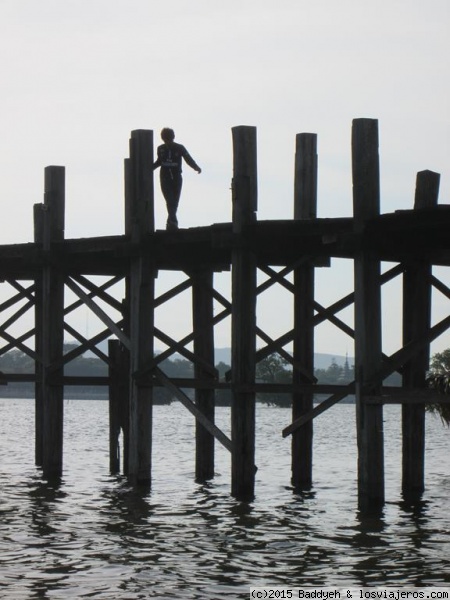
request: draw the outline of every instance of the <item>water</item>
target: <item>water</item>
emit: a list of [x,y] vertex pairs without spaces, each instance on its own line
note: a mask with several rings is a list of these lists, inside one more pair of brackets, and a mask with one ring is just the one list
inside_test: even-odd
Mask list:
[[[60,486],[47,485],[34,465],[34,401],[0,399],[0,597],[16,599],[55,599],[78,598],[120,599],[157,598],[247,598],[249,585],[328,586],[425,586],[450,584],[450,432],[434,416],[427,416],[427,489],[421,502],[409,507],[402,502],[400,487],[400,407],[385,407],[386,451],[386,506],[380,516],[364,517],[357,510],[354,406],[338,405],[315,420],[315,486],[310,492],[295,496],[289,487],[290,441],[282,439],[280,431],[290,422],[290,410],[263,406],[257,407],[257,496],[253,504],[239,503],[230,497],[230,460],[227,451],[217,444],[217,477],[208,485],[194,484],[193,417],[179,404],[154,407],[154,480],[151,492],[138,492],[129,487],[124,477],[108,475],[108,404],[101,401],[65,401],[65,472]],[[217,422],[229,436],[229,409],[217,408]]]

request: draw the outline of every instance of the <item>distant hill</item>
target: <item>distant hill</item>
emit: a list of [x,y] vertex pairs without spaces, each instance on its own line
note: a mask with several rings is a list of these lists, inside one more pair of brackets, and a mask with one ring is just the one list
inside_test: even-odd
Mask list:
[[[339,366],[343,366],[346,360],[345,356],[335,354],[319,353],[315,353],[314,357],[315,361],[314,365],[316,369],[327,369],[331,365],[333,361]],[[215,348],[215,363],[223,362],[226,364],[230,364],[231,360],[231,348]],[[348,357],[348,362],[350,367],[354,366],[354,357]]]
[[[331,365],[333,361],[339,366],[343,366],[345,363],[346,357],[341,355],[325,353],[315,353],[315,369],[326,369]],[[231,348],[227,347],[223,348],[215,348],[215,362],[216,366],[220,362],[230,365],[231,363]],[[100,349],[107,354],[108,352],[108,345],[106,341],[99,344]],[[348,362],[351,368],[354,364],[354,357],[348,357]],[[94,356],[91,352],[87,352],[84,356]],[[171,358],[182,358],[180,355],[176,354]],[[159,352],[157,348],[156,350],[157,354]]]

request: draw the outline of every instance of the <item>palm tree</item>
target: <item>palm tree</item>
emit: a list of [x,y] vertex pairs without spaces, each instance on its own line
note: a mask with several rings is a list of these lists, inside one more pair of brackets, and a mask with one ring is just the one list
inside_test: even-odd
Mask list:
[[[440,353],[436,353],[432,358],[430,366],[430,371],[427,378],[427,382],[430,387],[443,394],[450,395],[450,349],[447,349]],[[439,415],[443,423],[450,427],[450,403],[440,403],[436,404],[429,404],[425,407],[428,411]]]

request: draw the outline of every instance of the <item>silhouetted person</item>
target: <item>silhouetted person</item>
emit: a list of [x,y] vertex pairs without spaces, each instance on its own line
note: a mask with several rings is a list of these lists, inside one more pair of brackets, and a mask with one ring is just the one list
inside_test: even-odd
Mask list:
[[177,211],[182,188],[182,158],[193,169],[200,174],[202,170],[196,163],[183,145],[174,142],[175,134],[173,130],[169,128],[164,128],[161,132],[161,137],[164,143],[157,148],[157,159],[153,165],[154,170],[160,166],[160,179],[161,189],[166,202],[168,214],[166,229],[178,229]]

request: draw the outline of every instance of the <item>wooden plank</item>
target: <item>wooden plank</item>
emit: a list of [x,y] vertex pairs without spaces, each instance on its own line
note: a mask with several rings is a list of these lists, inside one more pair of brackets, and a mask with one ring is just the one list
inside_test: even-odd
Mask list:
[[94,301],[90,296],[83,291],[81,287],[77,284],[70,277],[66,277],[65,280],[66,285],[74,292],[109,329],[111,333],[117,336],[117,337],[125,347],[129,348],[130,344],[130,341],[128,337],[116,324]]
[[[277,353],[291,365],[292,365],[295,370],[302,374],[306,381],[313,383],[317,381],[317,380],[313,374],[313,369],[309,370],[303,366],[303,364],[296,360],[281,346],[277,346],[275,350]],[[275,342],[270,337],[270,336],[263,331],[258,327],[256,327],[256,332],[257,336],[261,339],[268,345],[274,347]]]
[[[354,269],[355,289],[355,361],[358,457],[358,493],[360,509],[382,506],[384,500],[383,405],[367,405],[364,400],[365,385],[380,368],[382,360],[380,261],[361,249],[355,257]],[[352,161],[354,221],[355,233],[363,235],[366,223],[379,215],[380,205],[379,161],[378,152],[378,121],[371,119],[354,119],[352,130]],[[381,392],[381,384],[374,386],[371,396],[376,395]]]
[[[88,350],[95,354],[98,358],[107,364],[109,364],[109,357],[96,346],[96,344],[110,336],[110,331],[106,330],[94,337],[88,340],[76,330],[66,323],[65,322],[64,330],[81,344],[72,351],[67,352],[64,356],[64,365],[71,361],[77,356],[84,354]],[[115,324],[120,328],[120,322]]]
[[257,193],[256,128],[241,126],[232,128],[233,148],[233,180],[232,184],[233,204],[233,232],[240,244],[235,244],[232,253],[232,348],[231,353],[232,365],[232,407],[231,412],[233,449],[232,456],[232,477],[231,494],[238,499],[247,501],[254,499],[255,471],[255,392],[243,392],[239,390],[239,385],[253,383],[255,379],[256,327],[256,255],[248,243],[248,230],[256,222]]
[[[196,361],[194,368],[195,377],[200,383],[209,381],[215,378],[216,370],[214,366],[214,321],[213,298],[209,290],[213,287],[213,271],[201,271],[193,274],[192,281],[192,309],[194,340],[194,354],[211,368],[205,369]],[[214,437],[200,422],[196,420],[196,464],[195,469],[196,481],[202,482],[212,479],[214,475]],[[215,398],[214,389],[200,388],[195,390],[195,403],[198,408],[212,424],[214,424],[215,414]]]
[[189,350],[185,346],[185,339],[195,341],[195,331],[181,342],[177,342],[159,329],[155,327],[154,333],[156,338],[160,340],[171,348],[172,350],[177,352],[187,359],[200,366],[205,370],[210,372],[213,376],[217,374],[215,367],[208,361],[202,359],[201,356],[197,355]]
[[337,392],[327,399],[323,401],[315,407],[310,409],[310,410],[294,420],[290,425],[283,429],[282,433],[283,437],[286,437],[305,425],[346,397],[354,391],[354,384],[352,383],[342,391]]
[[[311,262],[296,266],[293,275],[293,292],[294,324],[293,355],[294,363],[301,368],[293,368],[293,385],[309,383],[314,376],[314,292],[315,272],[314,267]],[[318,167],[317,144],[317,134],[303,133],[296,136],[294,195],[294,220],[315,220],[317,216],[317,171]],[[292,431],[292,444],[291,481],[295,490],[311,489],[312,484],[313,442],[313,419],[304,422],[303,427]],[[314,392],[292,392],[292,419],[294,423],[313,410]]]
[[423,337],[409,342],[388,358],[380,369],[372,376],[370,380],[365,383],[365,391],[370,392],[374,387],[379,385],[390,375],[395,371],[400,370],[406,362],[412,358],[431,342],[450,328],[450,315],[449,315],[431,327]]
[[[103,286],[97,286],[91,281],[87,278],[82,275],[78,274],[79,275],[73,275],[72,279],[90,291],[89,297],[97,297],[116,310],[121,312],[122,308],[122,303],[109,294],[104,291]],[[115,277],[112,279],[116,280],[119,278]]]
[[175,397],[187,408],[202,425],[209,432],[228,450],[232,452],[233,445],[231,440],[214,424],[210,422],[208,418],[204,414],[171,380],[157,367],[155,367],[154,372],[156,377],[171,393]]
[[[432,267],[428,261],[406,263],[403,278],[403,344],[426,338],[431,326],[431,283]],[[425,485],[425,404],[403,404],[402,409],[402,489],[405,496],[420,494],[424,491]],[[402,374],[403,388],[426,388],[426,376],[429,365],[430,353],[430,345],[428,341],[403,367]],[[437,206],[439,185],[439,175],[430,171],[424,171],[417,174],[414,210]]]
[[[183,338],[178,342],[176,342],[155,328],[155,338],[161,336],[161,340],[165,343],[170,342],[171,346],[167,350],[162,352],[153,358],[153,360],[145,368],[134,374],[134,376],[144,379],[152,372],[153,368],[177,352],[183,355],[194,363],[202,364],[208,370],[210,369],[210,365],[196,358],[194,354],[189,352],[185,347],[188,344],[194,340],[194,332],[192,332]],[[231,309],[227,309],[214,316],[213,323],[214,326],[219,323],[231,314]],[[212,374],[216,375],[217,373],[215,369]]]

